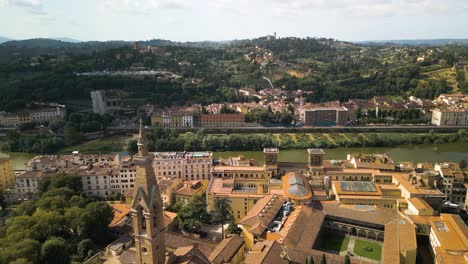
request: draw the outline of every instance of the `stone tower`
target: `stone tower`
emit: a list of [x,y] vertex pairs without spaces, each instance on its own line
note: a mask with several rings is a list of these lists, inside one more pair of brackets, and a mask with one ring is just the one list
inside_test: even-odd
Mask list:
[[263,153],[264,151],[264,166],[265,166],[267,170],[272,171],[272,177],[277,177],[278,175],[278,166],[277,162],[278,162],[279,149],[277,148],[264,148]]
[[136,252],[136,264],[160,264],[165,263],[165,245],[162,231],[163,229],[163,205],[159,189],[152,165],[152,159],[148,153],[148,146],[145,136],[145,132],[141,119],[140,121],[140,128],[138,142],[138,154],[134,156],[134,162],[137,167],[135,182],[135,187],[132,205],[132,217],[134,229],[134,233]]
[[311,166],[323,166],[323,162],[325,153],[323,150],[324,149],[318,149],[312,148],[307,150],[308,152],[308,165]]

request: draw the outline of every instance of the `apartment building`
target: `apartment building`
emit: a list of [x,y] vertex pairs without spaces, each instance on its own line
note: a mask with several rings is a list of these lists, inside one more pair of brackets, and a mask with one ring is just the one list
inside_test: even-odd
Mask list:
[[52,121],[61,120],[65,119],[66,113],[66,106],[53,103],[37,103],[33,105],[38,108],[27,109],[23,111],[14,113],[0,113],[0,126],[9,127],[17,127],[23,124],[30,123],[41,124],[45,124]]
[[43,107],[39,109],[35,109],[30,112],[31,120],[33,123],[38,124],[45,124],[52,121],[60,120],[64,120],[66,115],[66,106],[64,105],[59,105],[55,104],[55,108],[52,104],[50,107]]
[[134,183],[136,175],[136,167],[132,160],[128,159],[121,162],[120,166],[118,169],[118,173],[114,174],[110,176],[110,183],[111,193],[115,193],[119,192],[123,194],[129,190],[133,190],[134,186]]
[[25,112],[20,112],[16,113],[4,113],[0,114],[0,126],[9,127],[17,127],[23,124],[30,123],[32,122],[31,116],[29,113]]
[[163,110],[156,111],[156,112],[151,114],[151,122],[152,126],[159,127],[171,127],[175,128],[180,127],[193,127],[199,125],[200,108],[196,106],[192,107],[182,108],[174,108]]
[[461,206],[465,204],[467,193],[466,187],[464,183],[465,179],[463,172],[460,168],[458,163],[446,162],[442,163],[435,163],[434,170],[440,173],[441,181],[441,186],[440,190],[444,193],[446,197],[444,201],[449,201],[457,204]]
[[[72,155],[44,155],[35,157],[28,162],[25,172],[17,175],[14,187],[9,195],[9,200],[14,201],[29,200],[37,197],[38,188],[38,182],[42,179],[58,173],[64,173],[81,176],[83,192],[89,195],[96,196],[106,196],[118,192],[122,193],[129,188],[133,188],[132,183],[125,183],[122,181],[117,182],[118,179],[124,178],[130,182],[133,182],[134,176],[133,169],[122,162],[124,154],[120,153],[115,155],[82,155],[74,151]],[[128,176],[124,175],[128,172]],[[120,167],[124,168],[121,171]]]
[[211,179],[206,192],[207,205],[209,210],[213,209],[214,201],[219,198],[227,198],[230,202],[233,217],[235,222],[239,222],[251,209],[258,201],[270,193],[269,187],[268,183],[269,183],[268,179],[262,178],[255,179],[247,178],[219,178],[213,177]]
[[202,114],[201,117],[201,123],[202,127],[232,127],[245,126],[245,114],[241,113],[236,113],[238,114]]
[[437,108],[432,111],[432,123],[433,125],[442,126],[464,126],[468,125],[468,109],[464,108],[455,108],[443,109]]
[[334,126],[338,125],[340,126],[345,125],[348,120],[348,109],[344,107],[318,107],[308,108],[302,109],[300,115],[300,119],[303,124],[307,126]]
[[4,158],[0,158],[0,191],[3,191],[8,188],[13,187],[15,182],[15,178],[12,159]]
[[212,158],[212,152],[155,152],[154,155],[153,163],[155,174],[158,179],[167,178],[183,180],[209,180],[211,176],[211,170],[213,161]]

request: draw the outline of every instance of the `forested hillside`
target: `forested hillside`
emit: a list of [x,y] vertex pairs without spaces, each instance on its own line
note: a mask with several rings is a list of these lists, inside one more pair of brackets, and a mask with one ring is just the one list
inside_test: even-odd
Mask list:
[[[450,45],[434,47],[424,46],[392,46],[378,45],[366,46],[329,39],[305,38],[285,38],[277,39],[257,38],[259,39],[224,42],[179,43],[161,40],[140,42],[138,48],[127,42],[91,42],[71,43],[41,39],[19,42],[10,41],[0,45],[0,111],[12,111],[23,107],[32,101],[53,101],[65,103],[69,100],[90,100],[89,91],[96,89],[120,89],[126,91],[134,98],[145,98],[148,102],[162,106],[197,103],[230,102],[246,100],[238,95],[237,89],[246,87],[258,90],[270,87],[269,79],[275,88],[310,91],[306,99],[312,102],[335,100],[343,101],[352,98],[367,98],[384,95],[406,97],[412,95],[430,99],[442,93],[460,90],[468,93],[468,84],[466,80],[466,68],[453,68],[457,63],[468,58],[468,46]],[[126,75],[88,75],[78,74],[99,71],[135,71],[143,70],[167,71],[178,78],[169,78],[159,75],[138,76]]]

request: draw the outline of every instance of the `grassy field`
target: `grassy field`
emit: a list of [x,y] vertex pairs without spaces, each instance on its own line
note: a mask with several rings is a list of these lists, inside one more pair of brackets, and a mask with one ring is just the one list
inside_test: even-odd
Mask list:
[[457,83],[456,78],[456,73],[454,68],[442,68],[444,69],[440,69],[432,71],[425,72],[421,75],[423,75],[425,80],[434,79],[445,79],[450,87],[452,87],[453,91],[458,91]]
[[380,261],[381,257],[381,251],[382,249],[380,244],[375,243],[367,241],[356,239],[354,249],[354,253],[357,255],[375,260]]
[[340,252],[342,251],[346,251],[349,242],[349,238],[344,236],[342,236],[326,232],[323,236],[324,241],[323,242],[321,246],[321,248],[327,250]]
[[131,138],[126,136],[112,136],[106,138],[98,139],[86,142],[82,144],[74,146],[63,148],[65,149],[60,150],[60,154],[68,154],[75,150],[85,154],[98,153],[104,153],[119,152],[126,149],[127,143]]

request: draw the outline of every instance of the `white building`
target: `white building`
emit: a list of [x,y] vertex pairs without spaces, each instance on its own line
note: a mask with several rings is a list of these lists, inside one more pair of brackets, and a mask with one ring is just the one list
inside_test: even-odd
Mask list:
[[62,120],[65,118],[66,114],[66,106],[64,105],[56,105],[56,107],[52,107],[39,109],[31,111],[30,113],[32,122],[38,124],[43,124],[49,122],[58,120]]
[[468,109],[441,109],[437,108],[432,111],[432,123],[433,125],[442,126],[467,126],[468,124]]
[[106,113],[106,108],[104,99],[105,95],[105,92],[102,90],[98,90],[94,91],[91,91],[91,95],[93,107],[94,114],[95,113],[101,114],[101,115]]
[[212,156],[212,152],[155,152],[154,155],[153,165],[155,170],[155,174],[159,179],[166,178],[185,180],[209,180],[212,174],[210,173],[213,161]]
[[127,160],[122,162],[117,175],[112,175],[111,178],[111,187],[112,193],[116,193],[119,192],[123,194],[128,190],[133,190],[134,186],[134,183],[136,175],[136,167],[131,160]]

